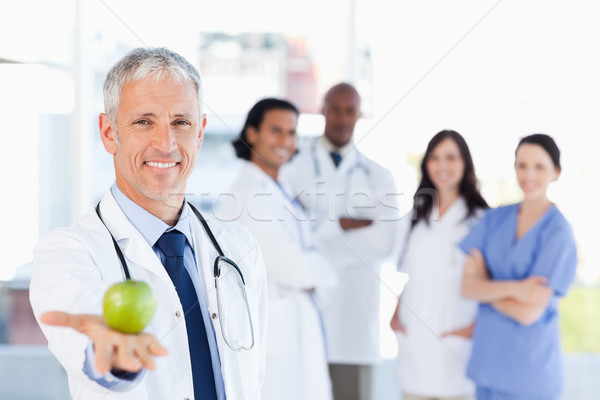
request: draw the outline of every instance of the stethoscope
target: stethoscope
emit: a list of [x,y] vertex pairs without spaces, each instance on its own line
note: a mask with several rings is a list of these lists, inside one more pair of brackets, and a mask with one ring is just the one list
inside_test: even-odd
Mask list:
[[[217,307],[222,322],[220,323],[221,331],[224,341],[233,351],[250,350],[254,347],[254,332],[252,320],[245,287],[245,281],[242,272],[235,262],[225,256],[222,250],[204,217],[201,214],[190,202],[187,203],[202,225],[219,255],[215,258],[213,271],[215,280],[215,286],[217,294]],[[225,323],[223,317],[222,302],[223,304],[219,283],[226,275],[221,275],[221,262],[231,266],[237,273],[238,278],[237,282],[240,287],[245,304],[246,313],[249,324],[251,341],[249,345],[239,344],[240,340],[231,338],[226,333]],[[100,203],[98,203],[95,210],[100,220],[106,228],[110,235],[115,249],[122,266],[126,280],[130,280],[131,276],[129,270],[126,260],[114,237],[106,225],[101,215],[100,208]]]
[[[345,171],[346,173],[344,190],[352,196],[356,193],[359,194],[363,189],[367,189],[373,194],[377,193],[374,180],[373,181],[370,169],[367,165],[365,156],[357,150],[356,153],[356,163]],[[317,152],[317,144],[320,139],[319,136],[313,140],[311,147],[311,156],[312,156],[315,173],[315,178],[317,182],[322,178],[322,171]],[[352,176],[361,169],[368,188],[353,187],[352,182]],[[351,203],[346,207],[353,208],[352,200],[347,200]]]

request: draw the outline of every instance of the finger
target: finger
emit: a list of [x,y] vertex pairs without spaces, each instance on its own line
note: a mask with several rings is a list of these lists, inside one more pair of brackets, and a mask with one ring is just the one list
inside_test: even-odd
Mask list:
[[141,339],[146,343],[146,347],[150,355],[155,356],[164,356],[168,355],[168,350],[159,343],[152,335],[148,334],[142,334]]
[[542,293],[542,298],[546,301],[551,298],[554,293],[554,291],[553,289],[549,287],[545,287],[543,292]]
[[464,264],[464,269],[466,270],[470,270],[472,271],[476,269],[476,265],[475,261],[472,256],[467,256],[467,257]]
[[476,259],[481,258],[482,258],[482,255],[480,251],[476,248],[473,248],[469,250],[469,255]]
[[150,349],[142,343],[138,343],[135,348],[134,351],[135,356],[137,357],[141,365],[142,366],[150,370],[154,370],[156,368],[156,364],[151,355],[150,354]]
[[112,367],[112,361],[114,353],[114,346],[112,341],[106,340],[94,342],[94,347],[96,362],[96,368],[98,372],[102,374],[106,374]]
[[56,311],[47,312],[42,314],[40,318],[42,322],[48,325],[56,326],[69,327],[74,327],[74,320],[76,316],[64,312]]
[[549,280],[545,277],[541,276],[537,276],[533,277],[533,279],[536,283],[541,284],[546,284],[548,281]]
[[72,328],[89,336],[100,328],[101,329],[105,328],[106,324],[102,316],[87,314],[73,314],[57,311],[53,311],[42,314],[40,318],[43,323],[54,326],[68,327]]
[[136,347],[140,339],[135,335],[130,335],[126,334],[121,336],[117,347],[116,348],[116,356],[115,363],[118,367],[120,369],[131,372],[137,372],[141,370],[143,366],[142,362],[136,352]]
[[135,350],[136,355],[139,357],[144,367],[152,370],[155,369],[156,365],[155,361],[153,360],[153,356],[163,356],[167,355],[167,350],[157,342],[157,341],[152,335],[146,334],[142,334],[138,339]]

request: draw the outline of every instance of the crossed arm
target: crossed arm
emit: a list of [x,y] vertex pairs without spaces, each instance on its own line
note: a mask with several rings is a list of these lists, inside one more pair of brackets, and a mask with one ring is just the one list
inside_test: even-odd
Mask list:
[[465,262],[461,293],[463,297],[472,299],[482,303],[489,303],[499,312],[526,326],[532,325],[542,316],[554,292],[547,284],[547,278],[540,276],[532,276],[521,280],[497,281],[490,279],[483,257],[479,250],[472,249]]

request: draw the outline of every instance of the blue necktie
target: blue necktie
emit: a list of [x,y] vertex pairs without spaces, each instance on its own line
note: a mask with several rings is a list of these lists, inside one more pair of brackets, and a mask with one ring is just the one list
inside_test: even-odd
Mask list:
[[192,367],[194,393],[196,400],[217,399],[216,390],[210,350],[201,310],[193,283],[184,265],[184,250],[186,243],[185,235],[176,230],[163,233],[155,245],[165,256],[164,266],[167,272],[176,288],[184,312],[188,338],[188,343]]
[[330,153],[332,159],[334,163],[336,168],[338,167],[341,162],[342,158],[341,154],[339,152],[335,152],[335,151]]

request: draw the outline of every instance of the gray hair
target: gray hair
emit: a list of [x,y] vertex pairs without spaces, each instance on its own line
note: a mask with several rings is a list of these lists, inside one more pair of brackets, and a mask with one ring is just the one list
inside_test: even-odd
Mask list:
[[151,77],[157,80],[165,78],[173,78],[177,83],[187,82],[192,84],[197,94],[200,116],[203,114],[202,89],[201,78],[196,68],[180,55],[165,48],[136,48],[127,54],[114,65],[108,73],[105,80],[103,91],[105,112],[116,130],[116,115],[120,104],[122,88],[130,83]]

